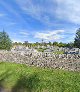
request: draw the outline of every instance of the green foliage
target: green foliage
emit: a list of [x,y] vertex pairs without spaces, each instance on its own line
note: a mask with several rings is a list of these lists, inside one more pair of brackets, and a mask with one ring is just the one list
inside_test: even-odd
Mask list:
[[12,45],[12,41],[10,39],[8,35],[5,31],[1,32],[0,33],[0,49],[3,49],[1,50],[5,49],[6,50],[10,50]]
[[68,46],[67,45],[66,43],[61,43],[63,42],[57,43],[59,42],[53,42],[53,46],[64,47]]
[[70,42],[71,43],[66,44],[66,47],[71,48],[75,47],[74,46],[74,43]]
[[44,52],[45,49],[46,51],[46,48],[38,48],[37,50],[40,52]]
[[6,90],[1,92],[80,92],[80,72],[73,72],[60,70],[54,69],[50,69],[46,68],[46,69],[41,68],[31,67],[24,65],[20,64],[8,63],[0,63],[0,88],[2,88]]
[[80,48],[80,28],[79,28],[76,33],[75,41],[74,42],[74,46]]
[[[13,43],[13,47],[15,45],[21,45],[30,47],[34,47],[36,50],[38,46],[45,46],[47,48],[48,45],[52,46],[65,47],[74,47],[74,43],[69,42],[71,43],[65,43],[59,42],[61,43],[55,42],[51,43],[50,40],[47,44],[46,42],[40,43],[39,42],[33,43],[28,43],[28,41],[23,42],[25,43],[17,42]],[[42,50],[42,51],[44,50],[40,48],[39,52],[40,51]]]
[[55,46],[58,46],[58,42],[53,42],[54,47]]

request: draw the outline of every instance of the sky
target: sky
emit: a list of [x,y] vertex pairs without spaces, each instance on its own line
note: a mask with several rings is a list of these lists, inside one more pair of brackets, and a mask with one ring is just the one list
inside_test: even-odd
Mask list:
[[54,41],[67,43],[69,42],[73,42],[75,37],[76,30],[80,27],[80,0],[0,0],[0,31],[3,31],[3,29],[8,33],[10,37],[13,42],[22,42],[26,41],[31,42],[41,42],[42,38],[45,42],[50,42],[48,41],[54,42]]

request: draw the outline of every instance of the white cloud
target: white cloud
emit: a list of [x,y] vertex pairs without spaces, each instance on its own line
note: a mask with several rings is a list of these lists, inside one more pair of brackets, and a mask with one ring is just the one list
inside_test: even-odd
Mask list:
[[[2,5],[6,9],[7,12],[6,12],[6,14],[1,14],[1,17],[2,15],[7,15],[7,17],[6,17],[7,19],[11,20],[11,18],[8,15],[12,14],[11,15],[14,15],[17,19],[22,20],[22,22],[23,22],[27,24],[26,20],[23,17],[20,12],[19,13],[15,6],[13,7],[13,5],[3,0],[0,0],[0,5]],[[14,0],[15,1],[15,0]],[[25,2],[25,1],[24,1]],[[15,8],[14,7],[15,7]],[[9,12],[9,13],[8,13]]]
[[54,15],[56,18],[56,20],[60,19],[68,21],[74,23],[79,24],[80,22],[80,0],[54,0],[56,1],[52,0],[41,0],[36,3],[33,2],[36,0],[16,0],[18,4],[24,12],[28,14],[34,18],[44,23],[45,24],[49,25],[53,25],[54,22],[55,24],[54,20],[51,19],[54,19]]
[[12,39],[13,42],[24,42],[22,40],[18,39]]
[[28,37],[29,35],[30,34],[26,31],[28,30],[20,30],[19,33],[19,37]]
[[[36,19],[45,24],[49,25],[53,25],[53,23],[51,23],[52,19],[51,18],[49,15],[50,13],[50,15],[54,15],[54,9],[53,4],[53,0],[44,0],[46,1],[42,0],[41,0],[36,3],[33,2],[36,0],[16,0],[21,9],[27,14],[28,14],[32,17]],[[45,6],[46,5],[48,6]]]
[[18,23],[12,22],[8,22],[4,24],[6,25],[5,26],[6,28],[16,25]]
[[14,25],[18,23],[12,22],[10,22],[9,25]]
[[30,35],[26,32],[22,31],[18,32],[22,35],[27,35],[25,36]]
[[[19,30],[17,34],[16,32],[14,33],[10,33],[10,35],[14,38],[19,38],[18,41],[19,39],[23,40],[23,39],[28,37],[29,35],[28,31],[27,33],[26,30]],[[14,41],[16,41],[15,39]],[[17,30],[16,29],[16,31],[17,31]]]
[[0,17],[2,17],[6,15],[7,14],[0,13]]
[[44,32],[37,32],[34,37],[36,38],[43,39],[49,41],[59,40],[63,38],[64,36],[59,33],[64,33],[64,30],[54,30],[52,31],[47,31],[46,33]]
[[64,20],[74,23],[79,24],[80,22],[80,0],[56,0],[58,5],[56,12],[57,17]]

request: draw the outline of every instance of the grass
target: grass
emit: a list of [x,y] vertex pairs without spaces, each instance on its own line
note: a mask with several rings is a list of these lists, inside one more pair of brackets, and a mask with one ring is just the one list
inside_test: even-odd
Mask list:
[[55,54],[64,54],[64,51],[55,51],[57,52],[52,52]]
[[37,51],[41,52],[45,52],[43,51],[46,50],[46,48],[38,48]]
[[26,65],[11,63],[7,63],[1,62],[0,65],[0,88],[6,89],[6,92],[80,92],[80,73],[78,72],[73,72],[61,70],[49,69],[46,68],[46,69],[39,68],[26,66]]

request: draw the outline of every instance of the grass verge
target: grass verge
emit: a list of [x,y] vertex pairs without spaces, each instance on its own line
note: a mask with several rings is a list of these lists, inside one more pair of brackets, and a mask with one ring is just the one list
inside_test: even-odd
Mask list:
[[45,69],[33,67],[31,67],[24,65],[20,64],[10,63],[1,62],[0,65],[0,88],[3,88],[9,91],[5,91],[7,92],[80,92],[80,73],[78,72],[73,72],[61,70]]

